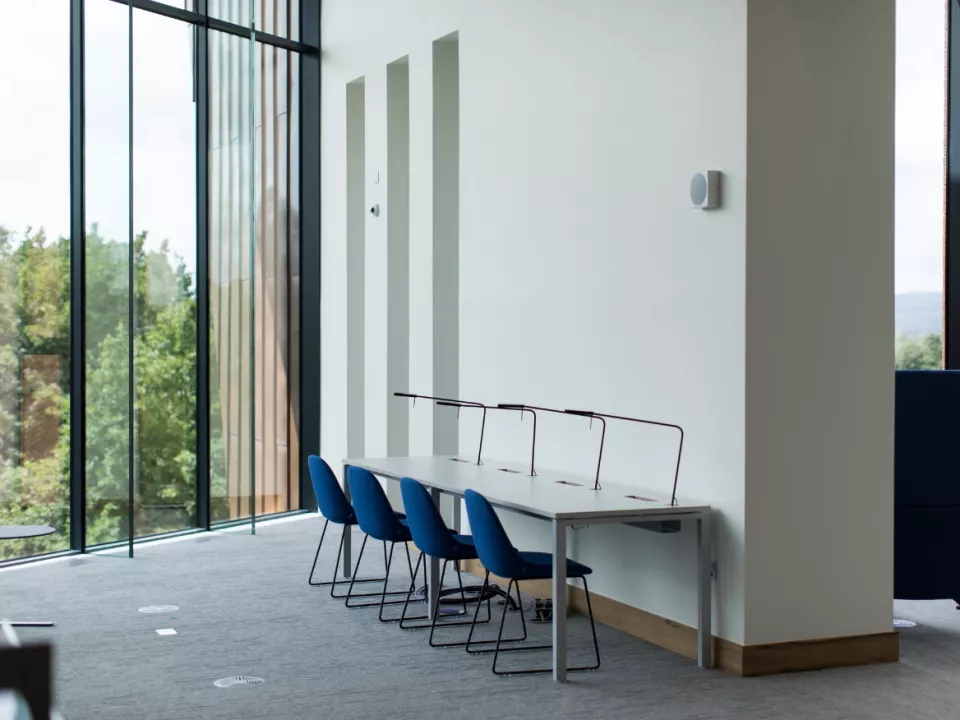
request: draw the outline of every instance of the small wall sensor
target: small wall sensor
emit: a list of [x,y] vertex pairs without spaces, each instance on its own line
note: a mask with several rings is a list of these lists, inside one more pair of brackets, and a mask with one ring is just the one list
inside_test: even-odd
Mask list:
[[380,209],[379,204],[374,204],[370,209],[370,213],[372,217],[379,217],[380,215]]
[[695,173],[690,183],[690,199],[695,209],[714,209],[720,207],[720,186],[721,172],[712,170]]

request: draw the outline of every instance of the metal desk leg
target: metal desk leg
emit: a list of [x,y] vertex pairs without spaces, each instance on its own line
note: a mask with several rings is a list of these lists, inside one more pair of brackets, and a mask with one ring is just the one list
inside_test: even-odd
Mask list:
[[457,533],[461,533],[462,528],[461,509],[461,497],[457,496],[451,496],[453,504],[452,512],[453,528]]
[[[352,529],[349,525],[344,528],[342,554],[342,572],[344,577],[348,578],[352,576],[351,539],[352,533]],[[343,491],[348,501],[351,501],[348,479],[347,481],[349,465],[344,464],[342,476]]]
[[554,518],[553,523],[554,544],[553,551],[553,680],[559,683],[566,682],[567,665],[567,597],[566,548],[566,526],[564,522]]
[[[436,615],[440,589],[440,560],[434,557],[425,556],[425,564],[427,572],[428,618],[433,619]],[[440,491],[434,488],[430,488],[431,497],[435,505],[439,508],[440,500]]]
[[713,651],[711,617],[712,613],[712,537],[709,513],[703,513],[698,517],[697,524],[698,571],[698,663],[700,667],[707,668],[713,667]]

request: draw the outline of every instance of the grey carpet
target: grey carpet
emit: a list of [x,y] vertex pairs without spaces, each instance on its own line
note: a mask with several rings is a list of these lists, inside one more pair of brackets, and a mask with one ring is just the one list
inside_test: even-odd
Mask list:
[[[376,622],[375,609],[350,610],[304,581],[322,523],[314,517],[260,526],[257,536],[220,532],[178,542],[138,547],[137,558],[89,556],[0,572],[0,613],[16,619],[56,619],[56,629],[20,629],[23,641],[49,638],[55,643],[57,703],[67,720],[154,720],[241,718],[384,718],[428,720],[444,718],[554,718],[756,720],[767,718],[810,718],[836,720],[960,717],[960,614],[951,602],[897,603],[897,615],[920,623],[902,634],[902,663],[753,679],[735,679],[720,671],[702,671],[691,661],[608,628],[598,626],[603,663],[599,672],[573,674],[569,684],[558,687],[546,675],[497,678],[490,674],[490,655],[469,657],[460,649],[430,649],[424,631],[406,631]],[[590,629],[583,618],[571,618],[572,660],[585,660]],[[237,674],[263,677],[264,686],[214,687],[214,679]],[[139,606],[173,604],[180,609],[168,615],[141,615]],[[549,662],[549,653],[516,653],[508,663]],[[324,574],[331,567],[337,547],[331,542],[320,558]],[[531,626],[533,637],[548,639],[550,626]],[[157,628],[176,628],[176,636],[158,637]]]

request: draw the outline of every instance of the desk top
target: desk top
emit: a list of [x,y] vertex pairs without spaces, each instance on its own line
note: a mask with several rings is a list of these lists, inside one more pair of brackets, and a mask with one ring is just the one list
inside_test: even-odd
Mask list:
[[41,525],[0,525],[0,540],[13,539],[20,539],[48,535],[57,532],[53,527]]
[[493,505],[548,519],[581,520],[622,517],[635,519],[645,516],[693,514],[709,511],[709,505],[687,503],[683,501],[671,506],[668,497],[664,498],[602,480],[602,490],[593,490],[593,481],[550,471],[540,471],[532,478],[516,465],[486,458],[483,465],[455,460],[452,455],[451,456],[409,457],[345,459],[344,464],[364,468],[377,475],[395,479],[410,477],[424,484],[450,494],[462,496],[468,488],[483,494]]

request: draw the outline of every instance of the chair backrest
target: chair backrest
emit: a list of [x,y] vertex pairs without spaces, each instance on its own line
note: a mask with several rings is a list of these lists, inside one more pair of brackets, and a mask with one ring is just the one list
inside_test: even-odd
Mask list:
[[409,527],[414,542],[421,551],[434,558],[448,559],[456,556],[457,543],[453,539],[427,489],[417,481],[410,478],[401,478],[400,483],[401,493]]
[[480,560],[486,569],[495,574],[508,579],[516,577],[520,574],[523,563],[518,552],[513,546],[493,508],[484,496],[472,490],[467,490],[464,497],[472,536]]
[[323,459],[315,455],[309,455],[308,460],[308,467],[311,480],[320,511],[323,516],[331,521],[341,524],[351,524],[356,522],[353,510],[332,470]]
[[402,542],[410,539],[409,528],[400,523],[383,490],[378,479],[370,472],[362,468],[351,466],[348,470],[348,482],[354,509],[361,530],[374,539],[389,542]]

